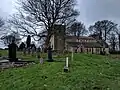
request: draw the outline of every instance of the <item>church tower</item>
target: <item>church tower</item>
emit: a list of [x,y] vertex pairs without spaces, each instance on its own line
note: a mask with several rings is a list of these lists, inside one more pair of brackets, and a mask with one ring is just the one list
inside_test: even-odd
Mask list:
[[61,52],[63,52],[63,51],[65,48],[65,32],[66,28],[65,25],[54,25],[53,32],[53,34],[50,40],[51,45],[53,49],[53,50],[57,50]]

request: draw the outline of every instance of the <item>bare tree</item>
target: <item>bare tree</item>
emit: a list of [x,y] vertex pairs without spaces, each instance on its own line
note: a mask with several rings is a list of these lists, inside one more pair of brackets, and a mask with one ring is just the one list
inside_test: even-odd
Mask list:
[[4,30],[3,26],[5,25],[5,20],[3,20],[0,16],[0,34],[2,34]]
[[89,30],[91,34],[97,34],[98,35],[100,40],[104,40],[106,42],[108,35],[112,34],[110,33],[116,31],[117,27],[117,23],[116,25],[114,22],[107,20],[101,20],[103,21],[98,21],[93,25],[89,27]]
[[2,42],[3,41],[6,46],[8,46],[11,42],[12,44],[12,40],[15,39],[16,44],[19,44],[21,39],[18,33],[16,32],[12,32],[11,34],[7,35],[3,35],[1,38]]
[[0,17],[0,27],[1,27],[5,24],[3,19]]
[[118,41],[119,51],[120,49],[120,26],[118,26],[115,32],[118,37]]
[[87,31],[84,24],[80,22],[75,22],[70,26],[69,30],[70,28],[69,33],[72,35],[77,36],[80,37],[78,36],[82,36],[88,33],[87,32]]
[[110,39],[111,50],[114,51],[115,51],[115,48],[117,44],[117,40],[116,35],[112,33]]
[[6,31],[5,20],[4,21],[2,17],[0,17],[0,40],[1,38],[0,43],[1,41],[3,44],[3,40],[1,39],[6,33],[7,29]]
[[20,5],[20,9],[18,9],[18,14],[13,16],[11,20],[8,21],[13,24],[17,29],[19,29],[21,34],[25,34],[23,35],[26,36],[26,34],[32,34],[30,35],[34,37],[34,40],[36,36],[38,41],[39,40],[43,37],[45,37],[45,42],[46,46],[48,45],[50,38],[54,31],[53,30],[54,25],[59,23],[60,24],[67,24],[71,22],[78,14],[77,10],[74,9],[75,4],[75,0],[29,0],[23,1],[25,0],[19,0],[18,3]]

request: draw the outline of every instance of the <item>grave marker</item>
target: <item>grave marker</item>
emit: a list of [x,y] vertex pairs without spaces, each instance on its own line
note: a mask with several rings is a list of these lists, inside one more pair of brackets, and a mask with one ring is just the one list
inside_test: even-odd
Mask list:
[[73,56],[74,52],[72,47],[72,53],[71,58],[73,62]]
[[40,47],[38,47],[36,51],[37,51],[36,54],[38,55],[36,55],[39,60],[40,57],[40,50],[41,52]]
[[68,63],[69,65],[68,61],[68,57],[66,57],[66,63],[64,67],[64,72],[68,72],[69,70]]
[[48,50],[48,62],[53,62],[52,55],[52,49],[49,45]]
[[23,54],[26,55],[26,48],[27,47],[23,48]]
[[13,42],[15,41],[13,39],[11,45],[10,43],[8,47],[9,47],[8,51],[9,53],[8,58],[9,56],[9,61],[12,62],[14,62],[18,60],[16,57],[16,49],[17,45]]
[[43,62],[43,58],[40,58],[40,64],[43,64],[44,60]]

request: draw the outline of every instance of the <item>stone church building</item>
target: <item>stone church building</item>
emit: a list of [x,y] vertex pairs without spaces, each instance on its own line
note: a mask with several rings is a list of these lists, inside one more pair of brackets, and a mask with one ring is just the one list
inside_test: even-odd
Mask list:
[[109,51],[109,48],[107,44],[108,43],[103,42],[103,41],[93,38],[95,37],[85,36],[78,36],[80,37],[75,36],[71,36],[65,35],[65,28],[67,28],[63,25],[55,25],[54,30],[55,31],[52,36],[50,40],[50,44],[53,49],[53,50],[57,50],[62,52],[62,51],[66,50],[72,52],[70,51],[78,52],[89,53],[93,53],[100,54],[100,51],[103,51],[104,48],[106,53],[110,52]]

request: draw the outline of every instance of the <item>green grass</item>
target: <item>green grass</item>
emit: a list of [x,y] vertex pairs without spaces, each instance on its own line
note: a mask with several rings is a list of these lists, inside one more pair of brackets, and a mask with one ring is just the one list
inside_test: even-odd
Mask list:
[[0,56],[7,56],[8,55],[8,51],[6,50],[0,50]]
[[[117,59],[108,58],[107,56],[94,55],[88,54],[75,54],[74,57],[74,61],[70,62],[70,72],[66,73],[63,72],[64,62],[46,62],[42,65],[38,64],[32,65],[25,67],[9,69],[5,70],[0,72],[0,90],[119,90],[120,88],[120,61]],[[36,60],[34,56],[32,59]],[[30,56],[25,56],[30,58],[31,58]]]

